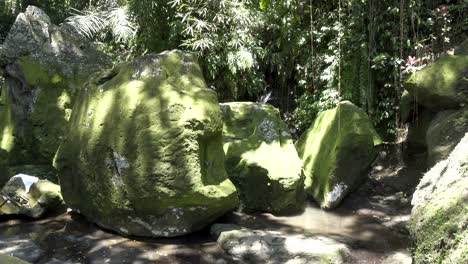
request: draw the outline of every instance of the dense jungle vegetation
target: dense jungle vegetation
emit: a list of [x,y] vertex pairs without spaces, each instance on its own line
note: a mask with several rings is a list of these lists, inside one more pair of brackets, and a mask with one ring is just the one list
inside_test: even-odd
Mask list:
[[139,0],[100,0],[78,1],[56,0],[8,0],[0,2],[0,39],[4,38],[16,15],[30,5],[35,5],[44,9],[56,24],[64,22],[72,23],[83,35],[102,43],[102,49],[114,54],[116,61],[126,60],[143,54],[177,48],[196,52],[200,57],[209,86],[216,90],[222,101],[240,100],[267,101],[278,107],[296,136],[310,125],[317,112],[332,107],[341,99],[349,100],[367,111],[375,125],[382,134],[389,136],[395,135],[399,123],[398,106],[402,91],[402,81],[408,73],[434,60],[441,54],[448,51],[465,38],[468,27],[467,0],[384,0],[338,0],[334,1],[290,0],[281,1],[269,0],[179,0],[161,1]]
[[399,264],[468,263],[468,72],[468,0],[14,0],[0,0],[0,263],[266,263],[366,263]]

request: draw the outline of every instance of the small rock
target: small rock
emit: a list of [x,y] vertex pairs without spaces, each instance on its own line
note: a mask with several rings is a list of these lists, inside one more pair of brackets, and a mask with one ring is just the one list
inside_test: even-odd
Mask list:
[[45,263],[46,264],[79,264],[79,262],[74,262],[59,260],[54,258],[54,259],[51,260]]
[[400,251],[392,253],[388,256],[383,260],[382,260],[381,264],[411,264],[413,263],[412,258],[410,253],[406,251]]
[[8,181],[0,192],[0,215],[25,215],[34,218],[39,218],[47,211],[59,208],[63,203],[62,196],[60,190],[60,186],[54,184],[47,180],[40,180],[36,177],[23,174],[19,174],[14,176]]
[[235,225],[229,224],[216,224],[211,227],[211,234],[216,239],[223,250],[237,260],[240,260],[246,263],[286,263],[290,264],[307,263],[332,263],[337,264],[344,263],[348,263],[350,255],[350,251],[347,246],[333,239],[322,236],[286,235],[279,232],[268,231],[252,230]]

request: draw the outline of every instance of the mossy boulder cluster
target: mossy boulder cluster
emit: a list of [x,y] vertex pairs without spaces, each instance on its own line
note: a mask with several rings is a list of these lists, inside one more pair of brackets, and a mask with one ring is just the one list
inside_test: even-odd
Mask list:
[[427,152],[427,164],[428,168],[447,157],[466,132],[468,127],[467,116],[468,90],[468,56],[465,51],[466,41],[456,48],[455,55],[445,55],[434,62],[426,66],[421,70],[412,74],[405,83],[405,91],[401,99],[400,113],[402,122],[409,122],[408,140],[408,148],[414,151],[422,153]]
[[48,211],[52,211],[60,208],[63,204],[63,199],[60,190],[60,186],[52,183],[47,180],[40,180],[36,177],[22,174],[18,174],[10,179],[1,190],[0,201],[0,215],[23,215],[34,218],[38,218],[45,214]]
[[337,206],[345,196],[365,178],[367,170],[376,156],[375,146],[381,143],[380,138],[373,127],[366,113],[361,109],[349,102],[340,102],[336,108],[319,113],[311,127],[297,140],[296,145],[299,156],[302,160],[305,176],[305,191],[316,200],[322,208],[330,209]]
[[128,63],[122,64],[90,81],[82,90],[73,109],[69,134],[57,152],[54,163],[58,171],[63,194],[67,205],[101,226],[127,235],[172,237],[186,234],[201,229],[225,213],[235,208],[238,204],[236,188],[228,178],[225,170],[222,137],[223,124],[221,111],[214,91],[208,89],[196,58],[192,55],[177,50],[156,55],[148,55]]
[[[208,88],[195,55],[176,50],[148,55],[112,67],[110,59],[81,37],[68,24],[54,25],[42,10],[31,6],[17,18],[6,40],[0,47],[0,69],[5,78],[2,87],[0,101],[0,184],[6,182],[12,174],[28,173],[43,178],[53,178],[57,170],[64,200],[68,206],[102,227],[127,235],[158,237],[180,236],[203,228],[224,214],[240,206],[241,211],[281,213],[302,209],[306,193],[324,208],[335,208],[365,177],[368,169],[376,154],[375,146],[381,141],[365,112],[349,102],[340,102],[336,108],[320,113],[311,127],[294,145],[290,134],[277,109],[267,104],[253,103],[219,103],[215,92]],[[14,197],[13,189],[34,196],[36,203],[28,205],[29,210],[8,207],[11,213],[24,213],[33,217],[40,215],[34,207],[46,198],[59,197],[60,190],[39,180],[30,186],[24,183],[25,176],[11,179],[6,187]],[[449,79],[441,83],[456,86],[448,98],[458,98],[460,79]],[[408,93],[409,102],[414,91],[424,91],[424,82]],[[44,196],[36,194],[36,189],[54,189]],[[454,62],[454,72],[460,73],[458,62]]]
[[301,161],[298,156],[291,137],[286,125],[281,119],[278,109],[266,104],[243,102],[220,104],[223,113],[224,127],[223,135],[224,141],[224,149],[226,156],[226,167],[229,177],[234,183],[239,191],[242,211],[256,211],[279,212],[293,211],[302,208],[304,199],[304,179]]
[[[466,152],[468,141],[467,135],[468,129],[468,60],[466,41],[455,50],[455,55],[446,55],[411,75],[405,84],[412,103],[410,107],[411,117],[404,121],[409,122],[408,141],[408,149],[414,149],[415,145],[426,157],[427,168],[433,168],[424,175],[415,192],[412,201],[413,207],[410,226],[410,230],[414,243],[414,257],[416,263],[468,263],[468,236],[466,230],[468,224],[467,211],[468,192],[467,171],[467,157]],[[407,100],[403,96],[402,111],[407,108]]]
[[415,243],[414,255],[415,263],[468,263],[468,257],[468,157],[467,153],[468,145],[468,133],[466,133],[463,138],[453,151],[448,158],[440,162],[424,175],[413,196],[412,203],[413,207],[411,216],[410,231]]
[[61,141],[64,137],[73,104],[78,91],[89,76],[102,69],[110,66],[112,62],[109,57],[98,51],[87,41],[65,24],[60,27],[52,24],[48,16],[40,9],[30,5],[24,13],[19,14],[8,35],[4,42],[0,47],[0,64],[5,76],[5,81],[1,88],[0,113],[0,148],[8,152],[8,158],[11,165],[31,164],[50,164]]

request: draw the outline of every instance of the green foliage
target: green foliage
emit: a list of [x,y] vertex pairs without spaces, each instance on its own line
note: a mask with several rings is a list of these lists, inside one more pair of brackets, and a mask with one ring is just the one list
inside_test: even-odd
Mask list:
[[124,61],[130,59],[134,55],[136,47],[135,36],[137,32],[137,26],[126,5],[120,6],[115,0],[108,0],[89,7],[82,11],[78,10],[74,10],[74,14],[66,19],[66,23],[72,26],[82,35],[90,39],[104,43],[102,49],[108,53],[114,55],[114,60],[119,61]]
[[318,113],[327,110],[334,108],[339,102],[341,98],[337,90],[333,89],[326,89],[320,94],[312,94],[308,92],[304,93],[297,101],[297,107],[293,114],[293,119],[288,121],[293,124],[292,128],[296,135],[302,134],[302,132],[308,129],[315,119]]
[[270,0],[260,0],[260,8],[261,10],[265,10],[267,8],[269,1]]
[[182,28],[182,47],[198,53],[202,60],[208,82],[217,90],[221,97],[239,99],[246,96],[254,96],[263,90],[263,75],[259,69],[259,64],[262,54],[261,39],[255,34],[262,25],[262,13],[249,1],[225,0],[211,0],[207,1],[191,0],[174,0],[170,3],[175,8],[177,17]]
[[128,6],[130,11],[134,17],[138,27],[138,31],[136,37],[137,48],[136,53],[139,54],[150,52],[160,52],[167,50],[173,49],[179,46],[181,41],[181,33],[183,30],[180,23],[177,23],[176,12],[174,6],[170,5],[168,1],[138,0],[125,0]]
[[[8,0],[0,4],[1,17],[0,22],[0,37],[6,34],[6,29],[16,14],[24,9],[27,3],[33,2],[43,8],[57,22],[61,22],[73,11],[74,16],[68,19],[71,24],[75,24],[83,34],[105,43],[104,50],[114,54],[117,60],[124,60],[150,52],[159,52],[176,48],[188,50],[198,54],[209,86],[215,89],[222,101],[239,100],[257,100],[263,93],[271,93],[272,103],[288,116],[292,127],[308,127],[319,108],[314,105],[321,100],[328,101],[323,90],[336,90],[342,99],[350,100],[369,114],[373,123],[386,134],[392,134],[398,124],[398,105],[402,90],[402,83],[407,73],[419,69],[465,39],[468,31],[467,0],[446,1],[388,0],[381,1],[373,0],[328,1],[322,0],[179,0],[163,1],[141,0],[98,0],[94,1],[36,0]],[[403,63],[411,55],[415,61]]]
[[100,9],[94,8],[84,11],[78,11],[78,14],[72,16],[67,19],[67,23],[73,26],[84,36],[90,38],[100,37],[105,38],[107,34],[111,34],[113,40],[117,43],[121,43],[128,44],[132,39],[136,32],[136,27],[131,19],[126,6],[122,7],[109,7]]

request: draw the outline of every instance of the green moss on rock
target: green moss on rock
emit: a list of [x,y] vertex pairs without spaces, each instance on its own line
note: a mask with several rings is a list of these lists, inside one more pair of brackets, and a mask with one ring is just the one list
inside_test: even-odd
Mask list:
[[67,28],[66,24],[59,26],[53,25],[47,15],[37,7],[29,6],[24,13],[19,14],[2,46],[4,53],[0,54],[0,61],[4,63],[6,83],[2,93],[3,110],[0,114],[0,147],[9,153],[11,165],[34,164],[50,164],[65,133],[74,99],[78,91],[91,75],[112,65],[110,57],[96,50],[89,42]]
[[15,257],[3,254],[0,253],[0,263],[11,264],[29,264],[29,262],[27,262]]
[[468,39],[467,39],[461,43],[455,48],[454,55],[468,55]]
[[449,110],[438,113],[431,122],[427,130],[426,136],[425,138],[428,149],[428,165],[432,167],[436,163],[448,157],[452,151],[468,130],[468,107],[457,111]]
[[455,56],[447,55],[428,65],[422,70],[412,74],[406,82],[405,87],[416,100],[420,104],[432,110],[437,110],[454,108],[458,108],[462,105],[466,105],[468,96],[468,55],[463,55]]
[[1,98],[0,113],[0,148],[8,152],[12,150],[14,146],[14,134],[15,128],[13,116],[12,112],[11,99],[7,94],[6,85],[2,85],[0,94]]
[[287,127],[280,117],[279,110],[269,105],[265,104],[242,102],[220,104],[223,112],[224,128],[223,132],[224,144],[224,149],[226,156],[226,167],[229,177],[235,184],[239,192],[241,203],[241,209],[247,211],[258,211],[279,212],[294,211],[302,208],[304,199],[303,184],[304,179],[301,161],[298,156]]
[[407,138],[406,140],[408,145],[408,149],[415,153],[417,152],[422,153],[427,151],[426,135],[432,120],[436,114],[425,107],[418,109],[418,113],[409,125]]
[[8,181],[9,177],[9,171],[8,164],[9,166],[8,159],[8,154],[5,150],[1,149],[0,150],[0,188],[2,188],[4,184]]
[[79,211],[91,220],[104,227],[120,233],[144,236],[166,237],[186,234],[202,228],[239,204],[235,187],[226,175],[222,145],[222,117],[215,92],[207,88],[201,71],[195,56],[178,51],[172,51],[154,55],[148,55],[125,64],[120,65],[94,79],[83,89],[72,112],[70,130],[67,137],[57,152],[54,163],[58,171],[63,194],[68,206]]
[[468,263],[468,257],[468,157],[466,151],[468,144],[468,135],[467,133],[453,151],[448,158],[440,162],[424,175],[413,196],[412,203],[413,206],[409,228],[414,242],[414,247],[413,251],[415,263]]
[[337,206],[344,197],[348,193],[365,177],[366,171],[375,157],[376,153],[374,146],[381,143],[381,139],[376,132],[365,112],[351,103],[346,101],[339,104],[336,108],[319,113],[313,124],[299,139],[296,143],[296,147],[303,164],[304,172],[306,176],[305,184],[306,192],[316,200],[322,208],[332,208]]

